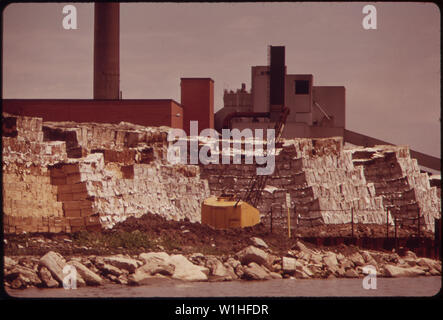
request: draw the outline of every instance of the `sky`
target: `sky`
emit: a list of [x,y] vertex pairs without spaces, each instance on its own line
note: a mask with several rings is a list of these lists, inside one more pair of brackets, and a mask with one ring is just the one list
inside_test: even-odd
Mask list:
[[[251,81],[251,65],[267,65],[267,45],[282,45],[286,47],[287,74],[314,74],[314,85],[346,86],[346,129],[364,134],[396,144],[409,145],[412,149],[441,158],[440,109],[440,10],[432,3],[386,3],[376,2],[328,3],[322,2],[264,3],[121,3],[120,8],[120,86],[124,99],[173,99],[180,103],[180,77],[211,77],[215,83],[215,111],[223,107],[223,89],[239,89],[244,82],[250,91]],[[77,30],[64,30],[62,8],[69,3],[18,3],[7,6],[3,12],[3,57],[2,98],[68,98],[91,99],[93,95],[93,3],[73,3],[77,10]],[[361,24],[365,15],[362,10],[366,4],[373,4],[377,10],[377,30],[365,30]]]

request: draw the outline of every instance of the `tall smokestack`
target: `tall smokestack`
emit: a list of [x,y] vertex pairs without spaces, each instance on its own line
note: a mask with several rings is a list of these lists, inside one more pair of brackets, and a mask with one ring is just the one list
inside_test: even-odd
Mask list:
[[110,3],[95,3],[94,15],[94,84],[93,93],[94,99],[113,99],[118,100],[120,96],[119,81],[119,3]]

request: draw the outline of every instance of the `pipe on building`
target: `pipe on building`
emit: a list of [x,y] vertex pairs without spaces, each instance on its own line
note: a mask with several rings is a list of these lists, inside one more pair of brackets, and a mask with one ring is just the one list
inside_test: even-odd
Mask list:
[[94,72],[93,95],[94,99],[104,99],[117,100],[120,98],[119,79],[120,68],[119,67],[119,3],[114,3],[96,2],[94,9]]

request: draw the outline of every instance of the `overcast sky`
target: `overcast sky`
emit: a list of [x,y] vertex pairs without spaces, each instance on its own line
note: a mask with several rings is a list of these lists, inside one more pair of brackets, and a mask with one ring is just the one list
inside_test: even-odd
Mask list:
[[[314,74],[314,85],[337,85],[346,87],[346,123],[347,129],[399,144],[406,144],[418,151],[440,157],[440,13],[438,7],[430,3],[374,3],[377,10],[377,30],[365,30],[362,26],[364,3],[203,3],[199,4],[159,3],[123,3],[120,7],[120,75],[123,98],[172,99],[180,102],[180,77],[211,77],[215,82],[215,110],[223,107],[223,89],[237,89],[245,82],[249,91],[251,82],[250,68],[254,65],[267,65],[267,45],[286,45],[287,74]],[[78,19],[78,30],[64,30],[62,24],[64,3],[36,4],[10,4],[3,13],[3,98],[93,98],[93,4],[76,4]]]

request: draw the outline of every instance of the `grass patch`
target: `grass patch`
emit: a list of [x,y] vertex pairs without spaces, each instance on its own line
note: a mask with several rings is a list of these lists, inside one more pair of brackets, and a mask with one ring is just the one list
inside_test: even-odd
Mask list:
[[81,231],[74,234],[73,237],[73,244],[79,246],[83,246],[95,248],[104,248],[113,249],[122,248],[130,250],[141,248],[149,249],[153,247],[153,242],[146,233],[141,232],[136,230],[132,232],[115,232],[106,234],[94,232]]
[[159,244],[167,250],[170,251],[174,249],[178,249],[179,250],[181,249],[181,245],[177,240],[172,237],[168,236],[163,237],[165,238],[159,239]]

